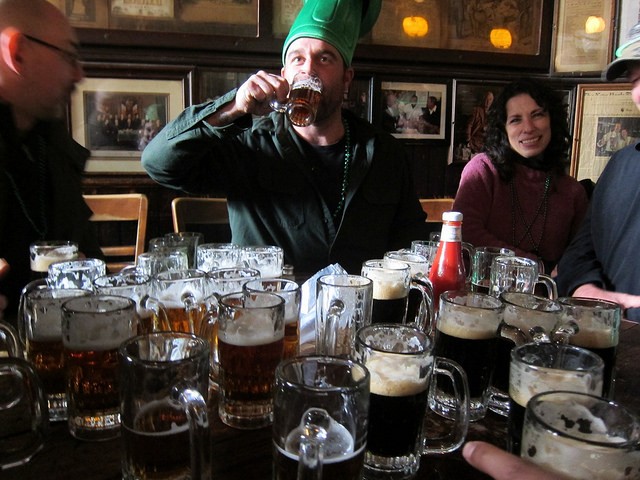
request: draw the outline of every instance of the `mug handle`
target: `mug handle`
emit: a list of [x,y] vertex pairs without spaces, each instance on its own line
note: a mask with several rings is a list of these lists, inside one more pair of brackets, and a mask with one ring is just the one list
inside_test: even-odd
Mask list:
[[220,312],[220,301],[221,295],[215,292],[205,299],[207,309],[201,323],[200,330],[198,335],[207,340],[210,345],[210,377],[216,384],[219,380],[220,374],[217,333],[216,327]]
[[433,292],[433,286],[427,277],[413,277],[411,280],[410,290],[417,290],[420,294],[422,299],[416,313],[413,323],[431,338],[433,338],[435,322],[434,323]]
[[[453,386],[455,396],[458,402],[459,407],[456,412],[452,429],[448,435],[432,439],[426,437],[425,433],[427,429],[423,424],[422,441],[422,454],[440,454],[452,452],[459,448],[465,440],[469,426],[469,408],[470,406],[468,382],[466,373],[458,363],[442,357],[435,357],[433,376],[439,375],[443,375],[450,379]],[[433,398],[436,382],[432,377],[431,382],[430,399]]]
[[23,347],[14,328],[7,322],[0,320],[0,343],[6,344],[6,350],[9,357],[18,358],[25,358]]
[[327,438],[332,419],[325,409],[311,407],[304,414],[300,424],[300,431],[298,451],[299,460],[298,465],[297,480],[322,480],[323,458],[322,452]]
[[0,377],[9,376],[14,376],[21,379],[23,390],[14,398],[5,398],[8,392],[4,391],[0,397],[0,409],[7,409],[12,408],[25,398],[30,399],[29,412],[31,419],[32,436],[19,452],[0,452],[0,471],[27,463],[38,452],[43,448],[45,439],[49,428],[48,405],[41,382],[33,366],[27,361],[21,358],[0,358]]
[[182,389],[177,386],[173,388],[172,394],[175,400],[181,404],[185,411],[189,428],[190,453],[191,467],[191,478],[194,480],[207,480],[211,479],[211,454],[210,429],[207,412],[206,400],[198,390],[186,387]]
[[463,261],[465,266],[466,274],[466,283],[470,285],[472,278],[472,268],[471,268],[473,260],[475,249],[473,245],[467,242],[461,242],[461,246],[463,254]]
[[557,300],[558,296],[557,286],[555,282],[549,275],[543,274],[539,274],[537,279],[536,285],[541,284],[545,286],[547,293],[547,298],[551,300]]
[[340,299],[333,299],[327,311],[322,315],[324,318],[317,319],[321,322],[321,328],[316,330],[316,353],[320,355],[335,356],[341,352],[336,353],[338,349],[338,340],[337,336],[340,329],[340,319],[345,310],[345,305]]
[[163,304],[157,299],[146,294],[139,302],[141,308],[153,312],[153,323],[151,326],[151,331],[143,333],[152,333],[166,331],[170,331],[171,329],[166,310]]

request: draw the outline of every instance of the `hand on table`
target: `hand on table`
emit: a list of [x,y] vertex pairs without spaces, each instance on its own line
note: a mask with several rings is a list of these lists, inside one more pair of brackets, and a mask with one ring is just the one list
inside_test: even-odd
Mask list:
[[583,284],[574,291],[572,295],[576,297],[583,297],[596,298],[611,301],[620,304],[623,310],[631,308],[640,308],[640,296],[619,292],[605,290],[593,284]]
[[477,469],[489,475],[496,480],[510,480],[514,479],[523,480],[567,480],[567,478],[558,474],[549,472],[536,465],[526,460],[516,456],[486,442],[472,441],[465,444],[462,452],[463,456],[468,463]]

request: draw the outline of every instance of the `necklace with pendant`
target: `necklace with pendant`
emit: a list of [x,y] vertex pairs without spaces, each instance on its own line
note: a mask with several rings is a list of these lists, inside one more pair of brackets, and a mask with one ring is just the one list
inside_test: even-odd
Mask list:
[[345,145],[343,167],[343,174],[340,194],[339,201],[333,214],[334,221],[338,219],[342,213],[345,205],[346,197],[346,192],[348,187],[351,161],[352,154],[351,149],[351,142],[349,124],[343,117],[343,122],[345,133]]
[[38,197],[38,210],[34,215],[30,212],[17,184],[10,172],[5,169],[5,174],[8,179],[15,197],[25,217],[40,239],[44,239],[48,231],[46,212],[45,195],[44,193],[46,182],[45,146],[44,141],[39,135],[37,138],[37,157],[34,158],[30,150],[23,143],[22,149],[30,162],[36,166],[37,175],[40,191]]
[[[549,173],[545,180],[544,189],[541,201],[531,222],[527,222],[518,197],[515,185],[515,179],[512,179],[510,184],[512,199],[512,243],[516,248],[520,247],[525,238],[529,241],[532,247],[531,252],[539,256],[539,248],[543,238],[546,224],[548,209],[548,201],[551,182],[551,173]],[[542,215],[542,226],[537,242],[534,238],[532,232],[533,227],[540,215]],[[516,239],[516,226],[517,218],[520,218],[525,227],[525,231],[517,242]]]

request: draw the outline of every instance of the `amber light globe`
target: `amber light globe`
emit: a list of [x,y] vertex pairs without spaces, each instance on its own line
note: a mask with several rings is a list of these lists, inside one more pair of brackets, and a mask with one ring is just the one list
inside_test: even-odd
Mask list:
[[412,16],[403,18],[403,30],[408,36],[413,37],[423,37],[427,35],[429,27],[428,22],[424,17],[416,16]]
[[511,33],[508,29],[502,28],[493,28],[490,33],[490,41],[493,46],[497,48],[504,49],[508,49],[512,44],[512,37]]

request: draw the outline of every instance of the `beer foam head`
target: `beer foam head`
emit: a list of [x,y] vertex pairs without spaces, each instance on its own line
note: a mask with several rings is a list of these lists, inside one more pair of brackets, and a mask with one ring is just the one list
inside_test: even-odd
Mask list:
[[242,312],[238,312],[234,319],[230,319],[222,320],[224,327],[219,327],[218,334],[219,339],[226,343],[238,346],[252,346],[268,344],[280,340],[284,338],[284,328],[276,328],[269,312],[259,311],[243,310]]
[[463,311],[453,311],[449,310],[443,311],[441,308],[437,321],[437,330],[448,335],[463,339],[478,340],[497,338],[497,332],[499,325],[502,320],[502,310],[480,309],[475,309]]
[[426,390],[429,385],[433,361],[433,356],[405,356],[398,354],[390,354],[375,352],[368,357],[365,365],[370,373],[370,392],[378,395],[395,397],[415,395]]

